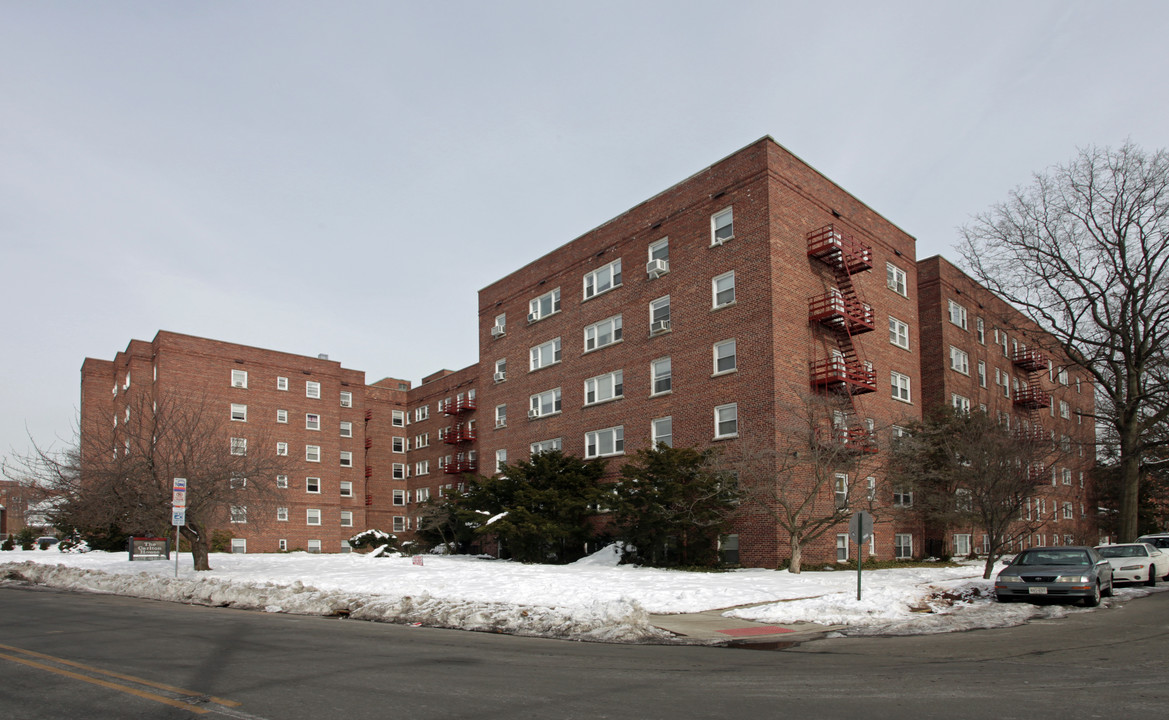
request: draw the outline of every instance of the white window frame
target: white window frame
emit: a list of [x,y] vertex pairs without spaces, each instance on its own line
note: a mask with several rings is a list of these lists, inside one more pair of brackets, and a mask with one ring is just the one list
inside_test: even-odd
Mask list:
[[[623,330],[622,315],[618,314],[584,327],[584,352],[592,352],[622,341],[623,337]],[[607,338],[607,342],[601,342]]]
[[711,247],[719,246],[733,239],[734,239],[734,225],[733,206],[729,206],[711,215],[710,226],[711,224]]
[[899,488],[894,488],[892,492],[892,505],[896,508],[909,508],[913,507],[913,492]]
[[287,377],[277,377],[277,391],[288,391],[289,387],[289,382]]
[[289,519],[289,507],[278,507],[276,511],[276,517],[277,521],[283,522],[287,522]]
[[531,347],[529,353],[529,372],[531,372],[560,363],[562,356],[562,345],[560,336],[536,346]]
[[667,268],[666,272],[668,272],[669,255],[669,240],[668,236],[660,239],[649,244],[647,250],[647,259],[650,263],[655,260],[662,260],[667,263]]
[[893,399],[907,403],[912,403],[911,384],[911,378],[905,374],[895,371],[891,371],[891,390]]
[[[230,407],[231,408],[230,417],[232,421],[243,422],[247,422],[247,406],[243,404],[238,404],[232,403]],[[127,407],[127,412],[130,410]]]
[[[711,281],[712,299],[712,309],[717,309],[730,306],[736,304],[737,300],[737,292],[735,278],[735,271],[732,271],[713,277]],[[720,294],[725,295],[729,292],[729,300],[725,296],[720,303]],[[720,283],[724,283],[724,287],[720,290]],[[725,283],[729,281],[729,285]]]
[[887,273],[886,284],[889,289],[905,297],[908,297],[907,290],[907,276],[906,271],[890,262],[887,262]]
[[952,345],[950,347],[950,369],[957,372],[969,376],[969,354],[964,350]]
[[347,408],[351,408],[353,405],[353,397],[351,391],[340,391],[339,398],[340,407]]
[[502,468],[507,462],[507,448],[502,448],[495,451],[495,473],[502,473]]
[[246,370],[231,369],[231,387],[245,389],[248,387],[248,374]]
[[[730,403],[714,407],[714,424],[715,432],[714,439],[719,440],[739,437],[739,423],[737,403]],[[734,422],[733,432],[723,432],[723,424]]]
[[949,321],[953,324],[965,330],[968,329],[968,315],[966,307],[952,299],[948,299],[948,309]]
[[588,300],[620,287],[622,283],[622,268],[621,257],[602,267],[585,274],[583,278],[583,299]]
[[624,455],[624,430],[622,425],[585,433],[585,459]]
[[232,505],[229,510],[230,516],[230,522],[233,524],[247,524],[247,506],[243,505]]
[[[713,368],[712,377],[737,372],[737,344],[734,338],[714,343],[712,348],[713,354]],[[720,363],[729,360],[730,364],[729,367],[720,368]]]
[[392,463],[392,479],[406,479],[406,463]]
[[671,329],[671,297],[667,295],[654,300],[649,303],[650,334],[653,335],[670,331]]
[[394,489],[392,492],[392,506],[405,506],[407,503],[406,489]]
[[393,532],[398,533],[404,532],[406,528],[405,522],[406,518],[403,516],[393,516],[392,521]]
[[529,301],[529,322],[535,322],[560,312],[561,307],[560,288],[558,287]]
[[546,452],[559,451],[563,449],[563,439],[559,437],[547,440],[534,442],[530,444],[530,454],[534,456],[540,453]]
[[341,421],[339,424],[339,436],[342,437],[348,438],[353,436],[352,429],[352,423],[348,421]]
[[279,456],[288,456],[288,442],[276,442],[276,454]]
[[400,454],[406,452],[406,438],[403,436],[392,436],[391,443],[391,452]]
[[315,399],[319,399],[321,396],[321,384],[317,381],[306,381],[306,386],[305,390],[306,394],[306,398]]
[[306,526],[320,526],[322,523],[322,511],[318,508],[306,508]]
[[982,388],[987,388],[987,373],[985,361],[979,360],[977,364],[977,369],[979,385]]
[[429,417],[429,405],[423,405],[415,408],[414,419],[417,422],[426,421]]
[[321,452],[319,445],[305,445],[305,458],[306,462],[313,462],[315,463],[320,462]]
[[406,411],[400,410],[391,410],[391,425],[395,427],[405,427],[406,423]]
[[353,497],[353,485],[352,481],[342,480],[339,484],[339,497]]
[[894,533],[894,557],[899,560],[912,559],[913,555],[913,537],[911,533]]
[[349,510],[342,510],[340,513],[340,527],[353,527],[353,511]]
[[953,556],[965,558],[971,554],[972,544],[972,536],[968,533],[957,533],[953,535]]
[[584,383],[584,405],[589,406],[623,398],[623,370],[618,370],[612,372],[586,379]]
[[305,418],[305,430],[320,431],[320,415],[315,413],[306,413]]
[[279,489],[288,489],[288,475],[277,475],[276,480],[276,487]]
[[247,439],[245,438],[232,437],[230,440],[230,455],[246,456],[247,452]]
[[494,374],[493,378],[494,382],[502,382],[506,381],[506,368],[507,362],[506,358],[496,359],[494,366]]
[[906,350],[910,350],[909,328],[908,324],[892,316],[889,316],[889,339],[891,344]]
[[495,407],[495,428],[507,427],[507,408],[506,404],[502,404]]
[[283,424],[287,424],[288,420],[288,411],[283,409],[277,409],[277,423]]
[[669,447],[673,447],[672,416],[666,416],[651,420],[651,439],[652,447],[656,447],[660,442]]
[[670,357],[659,358],[651,362],[651,397],[661,395],[670,394],[672,391],[672,362]]
[[[534,418],[543,417],[559,414],[562,410],[562,394],[560,387],[531,395],[529,401],[529,416]],[[550,407],[553,409],[545,410],[546,407]]]
[[321,494],[321,479],[318,477],[306,477],[305,492],[309,494]]
[[352,467],[353,463],[352,452],[350,451],[339,451],[339,462],[341,467]]
[[986,344],[985,335],[985,320],[981,317],[976,317],[976,337],[978,342],[984,345]]

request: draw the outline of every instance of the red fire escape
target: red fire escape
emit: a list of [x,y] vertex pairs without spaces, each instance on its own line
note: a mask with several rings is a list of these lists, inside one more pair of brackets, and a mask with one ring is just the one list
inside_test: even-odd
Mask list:
[[1041,383],[1042,374],[1049,369],[1048,359],[1036,349],[1020,348],[1013,353],[1012,360],[1014,365],[1028,374],[1026,385],[1014,390],[1014,404],[1027,412],[1026,424],[1021,429],[1021,434],[1028,439],[1039,441],[1043,439],[1043,431],[1040,421],[1040,410],[1050,407],[1052,400],[1051,395],[1043,391]]
[[477,438],[476,422],[468,416],[477,408],[474,389],[464,393],[460,393],[454,398],[448,398],[439,404],[443,414],[456,418],[455,424],[447,428],[443,435],[443,443],[455,446],[458,450],[454,457],[442,469],[447,474],[458,474],[477,471],[476,451],[471,447]]
[[836,286],[823,294],[809,298],[809,322],[825,328],[832,336],[836,345],[828,358],[812,361],[810,370],[813,387],[842,394],[848,399],[849,411],[832,429],[832,440],[861,452],[875,452],[876,448],[868,428],[859,422],[855,396],[877,390],[872,364],[864,360],[853,340],[853,336],[875,330],[875,317],[872,308],[859,297],[853,282],[853,275],[872,269],[872,251],[870,247],[840,232],[831,224],[808,233],[808,256],[826,264],[833,270]]

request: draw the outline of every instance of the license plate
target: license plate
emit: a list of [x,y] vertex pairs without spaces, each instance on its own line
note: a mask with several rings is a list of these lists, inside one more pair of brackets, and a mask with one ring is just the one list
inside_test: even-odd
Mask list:
[[1034,595],[1047,595],[1047,587],[1029,587],[1028,590],[1029,594]]

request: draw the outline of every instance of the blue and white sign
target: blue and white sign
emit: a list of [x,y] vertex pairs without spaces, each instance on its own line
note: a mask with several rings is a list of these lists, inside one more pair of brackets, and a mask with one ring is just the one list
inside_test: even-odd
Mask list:
[[176,527],[183,526],[186,524],[186,508],[175,508],[172,512],[172,525]]

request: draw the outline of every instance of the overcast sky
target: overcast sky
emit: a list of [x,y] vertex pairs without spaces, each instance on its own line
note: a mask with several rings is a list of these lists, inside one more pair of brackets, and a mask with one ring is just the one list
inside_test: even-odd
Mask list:
[[80,365],[86,356],[110,359],[133,338],[149,340],[161,329],[303,354],[326,353],[374,381],[388,375],[410,379],[477,361],[477,290],[766,134],[918,239],[918,257],[941,253],[955,259],[956,228],[1043,168],[1071,159],[1077,147],[1135,142],[1149,149],[1169,147],[1169,2],[647,2],[353,2],[121,2],[0,0],[0,338],[0,453],[69,438],[78,405]]

